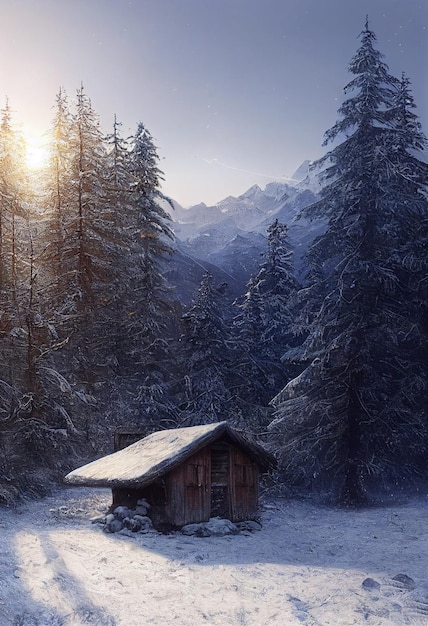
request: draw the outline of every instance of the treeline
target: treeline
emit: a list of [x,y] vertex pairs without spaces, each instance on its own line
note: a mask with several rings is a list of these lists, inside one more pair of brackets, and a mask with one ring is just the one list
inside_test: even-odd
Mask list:
[[206,274],[192,304],[185,311],[164,278],[164,270],[173,249],[169,200],[163,196],[156,149],[149,131],[140,122],[133,137],[124,138],[115,119],[111,135],[103,134],[89,98],[81,87],[72,106],[62,91],[56,99],[55,115],[49,135],[50,161],[36,176],[25,167],[25,141],[13,123],[8,104],[2,112],[0,135],[0,443],[3,461],[0,470],[0,499],[10,503],[23,492],[37,493],[77,464],[111,450],[114,430],[118,427],[147,432],[160,428],[228,419],[236,424],[256,431],[267,425],[267,402],[287,379],[285,367],[280,363],[281,347],[291,319],[287,294],[296,288],[285,226],[275,222],[269,230],[267,255],[241,303],[229,304],[226,285],[214,285],[212,276]]
[[363,504],[378,488],[389,489],[427,477],[428,445],[427,387],[428,335],[428,167],[421,157],[427,143],[416,115],[408,78],[393,78],[375,46],[375,36],[366,23],[360,46],[348,67],[354,77],[344,90],[349,96],[339,109],[340,119],[325,137],[336,144],[319,163],[324,186],[318,201],[302,211],[305,216],[323,219],[327,227],[308,250],[305,284],[296,282],[286,225],[274,220],[267,232],[266,252],[242,296],[231,304],[225,284],[217,286],[207,272],[191,305],[184,308],[164,278],[166,264],[175,258],[169,205],[161,190],[162,175],[153,139],[142,123],[132,137],[124,138],[116,120],[111,135],[104,136],[88,96],[80,88],[72,110],[64,93],[58,94],[51,132],[51,158],[37,187],[24,168],[23,143],[12,125],[9,107],[3,109],[0,132],[0,434],[0,499],[10,503],[24,491],[37,493],[76,465],[110,450],[114,431],[118,426],[145,432],[227,419],[236,427],[264,438],[279,457],[279,479],[288,486],[325,494],[334,502]]
[[171,250],[167,242],[172,238],[168,215],[158,202],[161,197],[156,151],[150,133],[139,123],[134,136],[125,141],[119,134],[120,125],[115,121],[112,134],[104,137],[90,100],[82,89],[78,90],[73,114],[64,93],[58,95],[50,139],[50,159],[38,182],[25,168],[25,142],[13,125],[9,105],[2,112],[0,139],[0,415],[3,466],[0,470],[3,499],[10,500],[20,489],[45,481],[44,466],[60,473],[70,456],[84,450],[83,442],[96,446],[102,445],[96,429],[109,431],[109,413],[98,397],[107,398],[106,389],[112,386],[112,375],[130,377],[149,367],[161,351],[157,342],[168,319],[163,316],[164,307],[168,306],[161,296],[165,288],[156,264],[159,256]]

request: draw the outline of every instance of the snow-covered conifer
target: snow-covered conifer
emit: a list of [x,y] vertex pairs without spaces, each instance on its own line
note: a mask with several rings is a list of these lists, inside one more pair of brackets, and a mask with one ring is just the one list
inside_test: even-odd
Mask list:
[[234,317],[235,347],[239,364],[235,368],[241,397],[265,406],[288,379],[287,369],[281,362],[281,357],[292,339],[292,329],[294,317],[294,299],[299,285],[295,277],[291,251],[288,240],[288,227],[276,220],[268,227],[268,248],[264,259],[256,276],[251,278],[247,286],[247,290],[242,301],[238,303],[239,313]]
[[226,285],[214,286],[212,274],[206,273],[202,279],[196,299],[182,317],[183,329],[181,359],[183,398],[181,405],[183,425],[194,425],[220,421],[224,419],[233,420],[233,408],[227,382],[230,367],[227,323],[225,319],[225,295]]
[[326,142],[341,140],[324,158],[327,183],[318,202],[307,209],[306,215],[323,215],[328,221],[327,230],[315,241],[310,253],[313,278],[301,294],[304,329],[310,333],[301,348],[290,352],[288,357],[306,367],[301,375],[289,383],[275,399],[276,417],[271,426],[279,446],[285,476],[297,483],[324,488],[334,499],[350,504],[365,501],[368,489],[421,471],[428,442],[427,420],[420,409],[419,393],[426,393],[426,381],[422,385],[420,364],[415,363],[415,320],[409,316],[409,303],[416,298],[405,269],[405,251],[409,244],[409,223],[417,212],[426,218],[427,204],[424,186],[426,167],[414,153],[423,143],[423,136],[407,105],[403,109],[403,83],[391,76],[381,54],[375,47],[375,35],[366,24],[361,36],[361,45],[348,66],[354,77],[344,90],[351,95],[339,109],[341,119],[326,134]]

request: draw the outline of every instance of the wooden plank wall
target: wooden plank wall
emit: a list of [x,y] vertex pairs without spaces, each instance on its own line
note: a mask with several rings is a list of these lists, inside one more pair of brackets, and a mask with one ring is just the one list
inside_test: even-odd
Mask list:
[[[218,507],[215,497],[220,498],[224,495],[227,500],[222,511],[222,517],[228,512],[231,521],[243,521],[253,518],[257,512],[258,502],[259,472],[258,467],[244,451],[227,443],[229,454],[228,472],[223,472],[223,468],[214,466],[213,477],[211,474],[211,447],[207,446],[191,456],[180,465],[147,487],[140,490],[130,490],[128,495],[126,489],[116,490],[116,503],[123,498],[130,502],[144,496],[153,505],[150,513],[154,526],[160,529],[205,521],[219,512],[211,513],[211,504]],[[212,501],[212,488],[222,490],[215,493]],[[224,450],[226,443],[219,447]],[[220,459],[221,463],[225,463],[224,459]],[[210,484],[213,478],[214,484]]]

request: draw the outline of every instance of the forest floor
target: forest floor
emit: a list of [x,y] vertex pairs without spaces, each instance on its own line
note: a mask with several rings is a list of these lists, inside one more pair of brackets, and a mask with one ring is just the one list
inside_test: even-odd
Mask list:
[[185,536],[181,533],[161,534],[154,532],[129,536],[105,533],[100,525],[91,523],[93,516],[105,513],[110,503],[110,491],[79,488],[63,488],[44,500],[22,503],[16,510],[0,509],[0,626],[77,626],[89,624],[101,626],[202,626],[322,626],[428,624],[428,498],[414,498],[399,505],[354,511],[320,507],[308,502],[275,499],[264,505],[261,514],[262,530],[218,537]]

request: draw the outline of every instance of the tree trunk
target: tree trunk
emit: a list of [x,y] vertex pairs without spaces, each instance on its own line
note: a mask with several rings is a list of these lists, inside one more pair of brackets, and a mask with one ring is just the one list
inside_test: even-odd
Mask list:
[[339,498],[339,504],[343,506],[361,506],[367,503],[367,496],[363,484],[364,480],[363,463],[361,457],[361,440],[362,436],[361,425],[361,406],[359,395],[363,379],[363,371],[358,371],[351,374],[349,389],[348,420],[348,425],[346,438],[347,452],[347,456],[344,466],[344,473],[343,482]]

